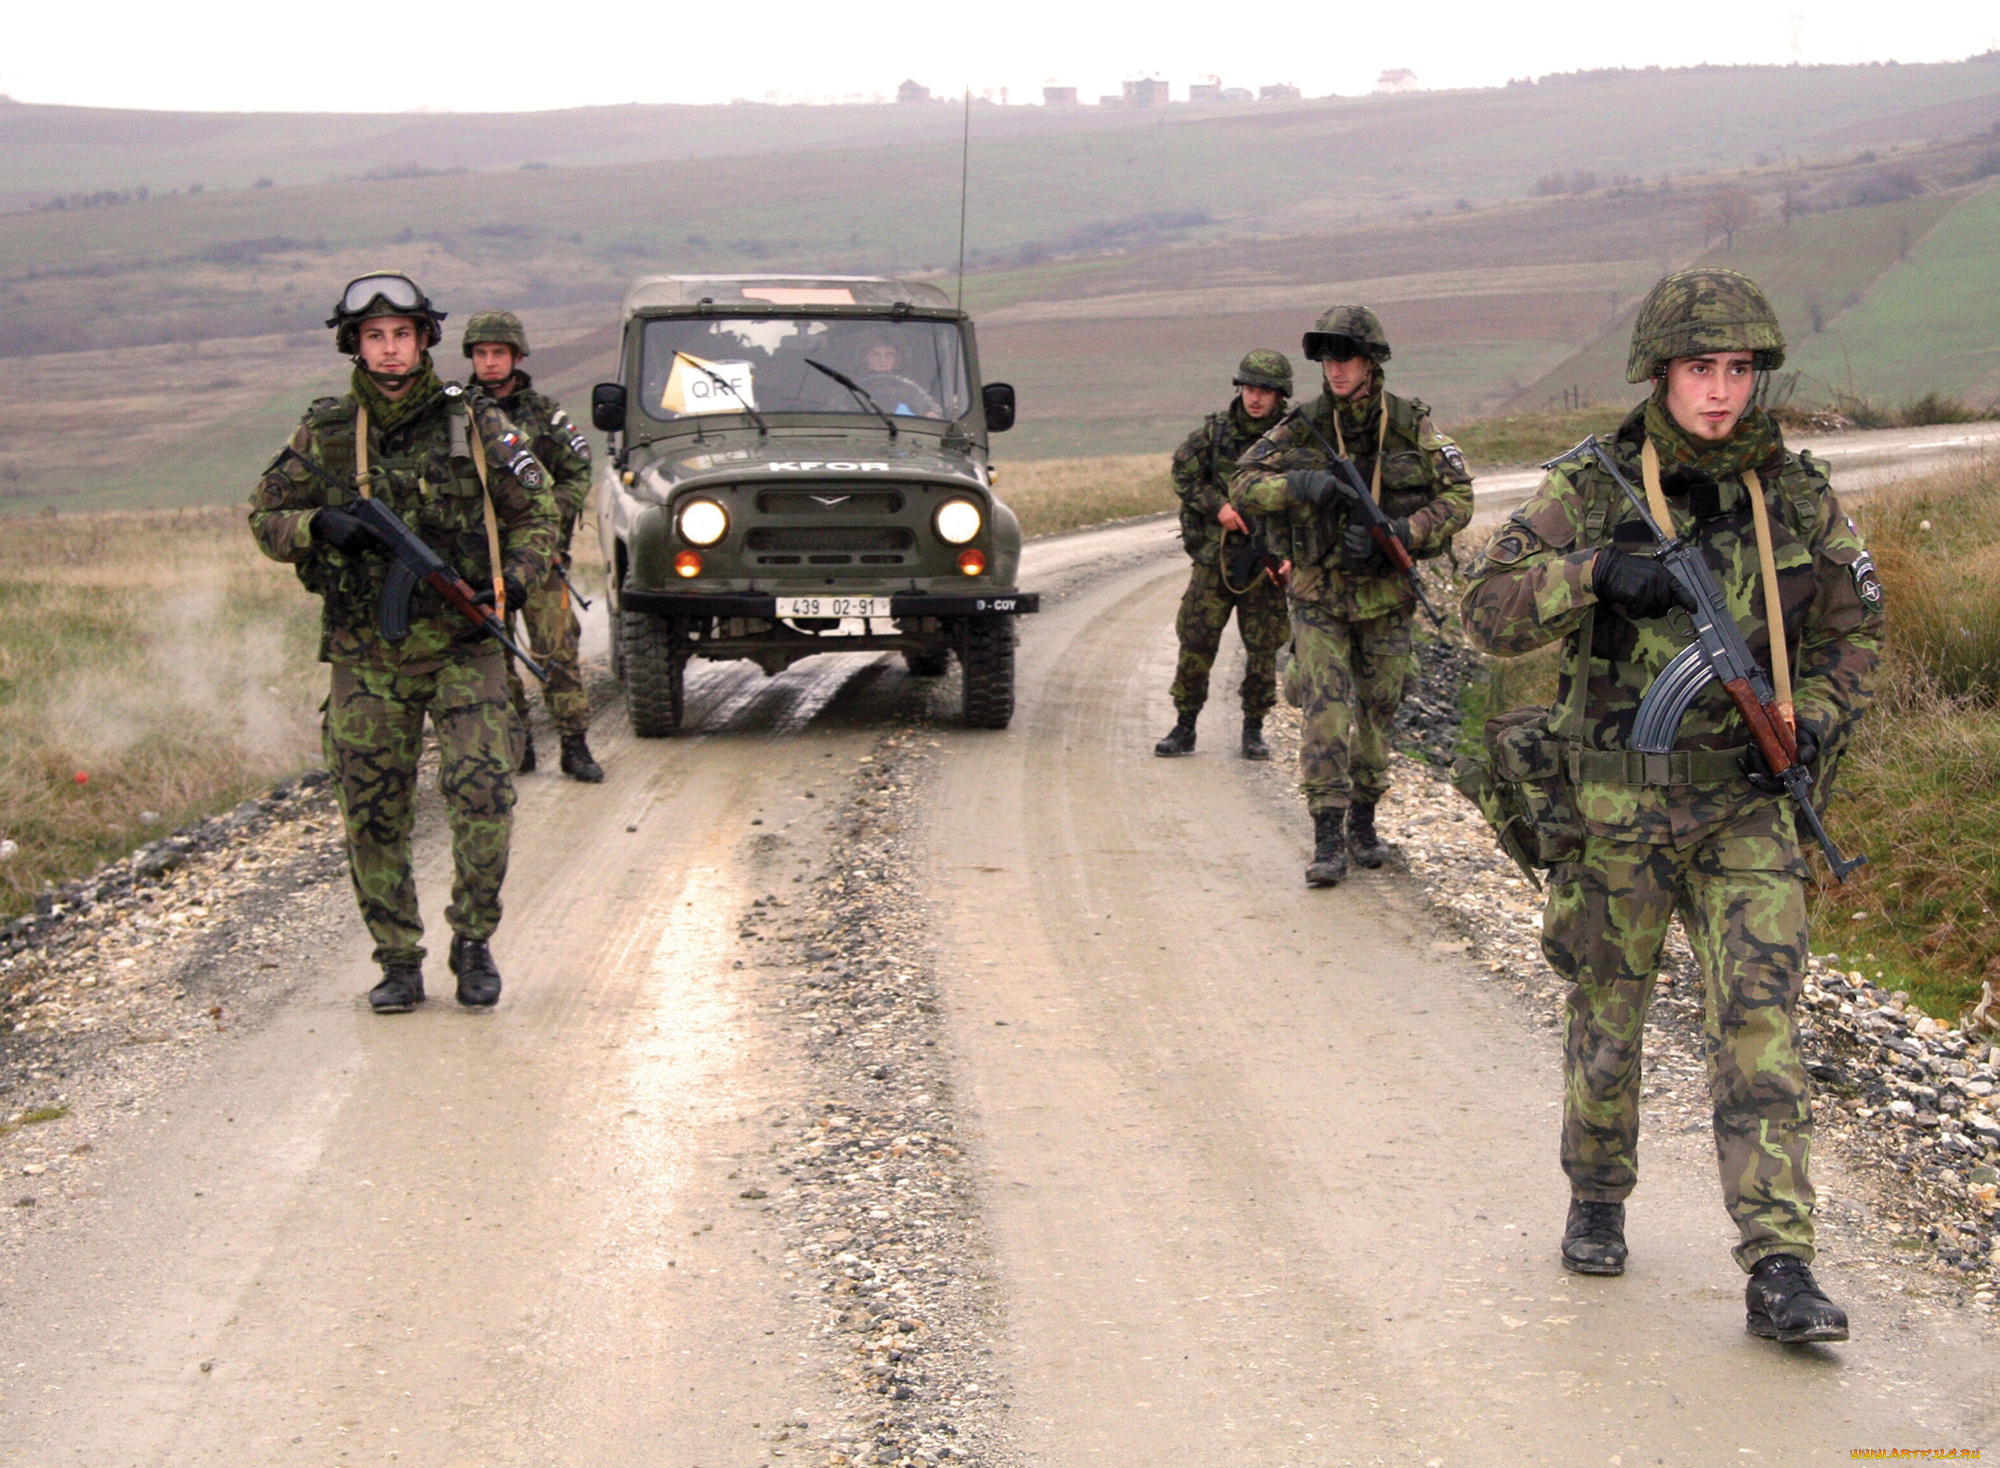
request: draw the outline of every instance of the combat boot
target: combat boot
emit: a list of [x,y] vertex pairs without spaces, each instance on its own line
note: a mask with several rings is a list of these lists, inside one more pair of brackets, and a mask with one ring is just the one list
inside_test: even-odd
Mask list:
[[1625,1205],[1621,1203],[1571,1199],[1561,1246],[1561,1264],[1570,1272],[1589,1275],[1617,1276],[1624,1272],[1627,1250],[1624,1234]]
[[1192,753],[1196,744],[1196,713],[1180,713],[1174,727],[1155,744],[1155,754],[1162,757],[1180,756]]
[[1753,1335],[1788,1344],[1846,1341],[1849,1337],[1847,1314],[1822,1293],[1805,1261],[1790,1254],[1767,1255],[1753,1267],[1746,1289],[1746,1330]]
[[451,945],[449,961],[451,970],[457,977],[457,999],[460,1004],[469,1007],[491,1007],[497,1004],[502,988],[502,982],[486,941],[457,934]]
[[517,766],[517,773],[533,773],[537,767],[537,755],[531,731],[524,731],[522,753]]
[[377,1014],[408,1013],[426,1000],[420,965],[411,963],[384,963],[383,977],[368,995],[369,1006]]
[[1343,828],[1344,813],[1338,809],[1314,813],[1315,847],[1313,858],[1305,873],[1307,885],[1314,887],[1327,887],[1338,885],[1349,873],[1349,854]]
[[1243,722],[1241,749],[1242,757],[1249,760],[1266,761],[1271,758],[1271,752],[1263,737],[1261,716],[1246,715]]
[[1376,807],[1374,802],[1357,802],[1349,806],[1348,817],[1349,844],[1354,861],[1366,869],[1380,868],[1391,854],[1391,850],[1377,836],[1374,820]]
[[601,783],[605,778],[603,768],[595,761],[588,748],[584,732],[561,735],[560,767],[563,773],[578,781],[586,783]]

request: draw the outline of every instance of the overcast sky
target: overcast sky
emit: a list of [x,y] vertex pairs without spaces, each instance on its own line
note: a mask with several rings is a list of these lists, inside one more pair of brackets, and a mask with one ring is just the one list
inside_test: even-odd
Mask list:
[[1496,86],[1511,77],[1613,65],[1954,60],[2000,46],[2000,5],[1988,0],[1741,0],[1729,5],[1624,5],[1605,0],[1520,3],[1233,5],[1218,1],[1097,6],[1039,0],[954,5],[841,0],[763,5],[615,0],[563,5],[518,0],[381,6],[106,1],[98,6],[24,5],[12,12],[0,58],[0,90],[20,101],[193,110],[521,110],[609,103],[859,99],[892,91],[908,75],[943,93],[1008,89],[1010,102],[1038,101],[1043,84],[1076,85],[1086,101],[1142,74],[1168,78],[1179,101],[1189,80],[1217,76],[1227,85],[1297,84],[1307,95],[1366,93],[1383,69],[1409,68],[1426,87]]

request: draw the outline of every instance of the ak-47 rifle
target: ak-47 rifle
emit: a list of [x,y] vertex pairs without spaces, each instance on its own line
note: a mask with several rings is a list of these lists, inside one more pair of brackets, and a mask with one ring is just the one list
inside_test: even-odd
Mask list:
[[[1379,549],[1394,569],[1408,577],[1417,600],[1436,627],[1442,628],[1444,619],[1428,601],[1409,549],[1391,530],[1392,521],[1375,500],[1367,484],[1351,460],[1341,455],[1305,413],[1304,407],[1295,407],[1290,415],[1305,426],[1317,438],[1328,457],[1330,471],[1340,479],[1350,494],[1350,514],[1359,514]],[[1386,445],[1378,445],[1378,452],[1386,451]]]
[[343,484],[321,466],[288,446],[283,455],[301,464],[338,493],[350,496],[342,509],[356,518],[392,559],[379,604],[379,626],[384,639],[397,643],[409,637],[409,602],[419,582],[431,587],[459,614],[494,637],[539,683],[548,681],[544,669],[519,647],[490,607],[477,603],[475,590],[448,565],[381,500],[365,496]]
[[1235,596],[1249,591],[1260,571],[1267,573],[1274,584],[1282,588],[1286,580],[1283,559],[1271,550],[1265,528],[1259,519],[1251,533],[1225,530],[1219,558],[1224,588]]
[[[1771,772],[1780,780],[1817,841],[1836,879],[1843,882],[1851,871],[1866,861],[1865,854],[1845,859],[1827,833],[1811,797],[1812,774],[1799,762],[1795,730],[1778,712],[1776,695],[1768,676],[1756,660],[1735,621],[1721,587],[1698,547],[1657,523],[1646,502],[1595,434],[1549,465],[1589,455],[1615,480],[1656,542],[1654,557],[1670,571],[1697,637],[1668,663],[1643,696],[1635,720],[1630,747],[1645,754],[1671,753],[1685,710],[1713,678],[1730,696]],[[1771,609],[1772,636],[1785,636],[1781,612]]]

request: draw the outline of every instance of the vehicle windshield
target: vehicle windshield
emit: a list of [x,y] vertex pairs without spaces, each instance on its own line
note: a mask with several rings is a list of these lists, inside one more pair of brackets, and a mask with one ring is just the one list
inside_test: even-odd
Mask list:
[[970,411],[970,392],[959,330],[954,323],[920,320],[894,321],[788,315],[765,318],[666,318],[647,322],[643,338],[641,400],[647,415],[662,422],[715,413],[869,413],[840,382],[807,364],[816,362],[849,378],[890,415],[953,421]]

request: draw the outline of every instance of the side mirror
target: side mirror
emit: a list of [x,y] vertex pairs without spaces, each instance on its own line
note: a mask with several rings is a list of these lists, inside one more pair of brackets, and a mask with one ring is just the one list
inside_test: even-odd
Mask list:
[[982,395],[986,428],[991,432],[1007,431],[1014,424],[1016,413],[1016,401],[1014,389],[1009,383],[996,383],[984,384]]
[[626,425],[627,395],[625,387],[617,383],[598,383],[591,390],[591,416],[594,427],[608,433],[624,431]]

